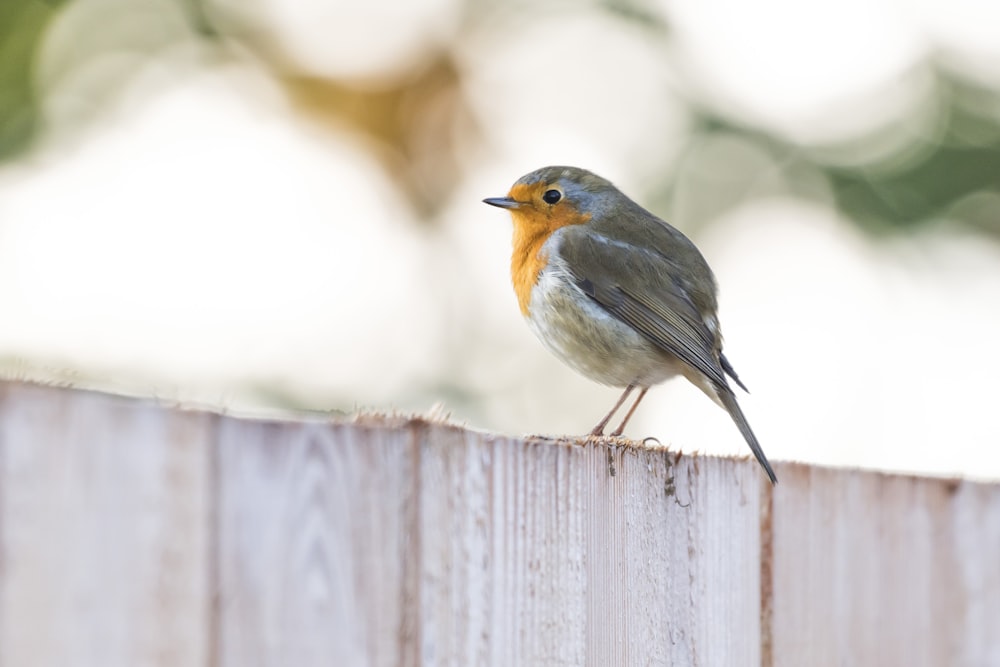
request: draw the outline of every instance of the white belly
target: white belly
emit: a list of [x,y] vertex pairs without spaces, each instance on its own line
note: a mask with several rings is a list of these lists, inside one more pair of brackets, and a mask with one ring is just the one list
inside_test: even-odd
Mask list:
[[542,272],[531,296],[528,321],[533,331],[548,349],[563,361],[588,378],[607,385],[622,387],[633,384],[644,388],[659,383],[680,373],[680,363],[657,347],[631,327],[610,314],[575,286],[557,261],[553,261]]

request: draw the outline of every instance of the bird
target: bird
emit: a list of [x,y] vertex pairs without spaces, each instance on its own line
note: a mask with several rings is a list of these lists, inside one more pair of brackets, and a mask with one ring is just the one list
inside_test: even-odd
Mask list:
[[683,376],[729,413],[772,485],[778,481],[728,382],[748,391],[721,349],[723,340],[717,312],[717,281],[701,252],[683,233],[636,203],[606,179],[584,169],[567,166],[548,166],[528,173],[516,181],[505,197],[484,198],[483,203],[510,211],[513,222],[511,277],[519,308],[531,329],[549,351],[587,378],[606,385],[625,388],[617,402],[592,430],[591,436],[602,436],[609,422],[636,388],[639,394],[613,435],[619,437],[649,388],[675,376]]

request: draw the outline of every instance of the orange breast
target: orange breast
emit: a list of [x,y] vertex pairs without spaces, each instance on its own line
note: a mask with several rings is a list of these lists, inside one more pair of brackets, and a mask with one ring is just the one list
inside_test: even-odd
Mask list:
[[[591,218],[589,214],[581,215],[567,203],[553,208],[543,213],[530,206],[511,211],[514,223],[513,248],[511,263],[512,281],[522,315],[528,317],[532,288],[537,284],[539,275],[550,260],[542,248],[553,232],[562,227],[572,224],[583,224]],[[523,202],[516,192],[512,191],[511,195]]]
[[517,214],[515,213],[515,225],[513,249],[511,264],[512,281],[522,315],[527,317],[529,313],[529,307],[532,289],[538,280],[538,276],[548,263],[548,257],[542,255],[541,248],[552,232],[545,230],[537,231],[525,228],[516,222]]

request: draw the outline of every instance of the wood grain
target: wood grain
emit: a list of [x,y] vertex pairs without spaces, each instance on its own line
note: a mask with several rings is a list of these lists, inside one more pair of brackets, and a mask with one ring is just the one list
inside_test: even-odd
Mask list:
[[783,465],[781,483],[774,492],[774,665],[817,665],[856,664],[981,667],[1000,663],[1000,489],[995,485]]
[[132,665],[230,667],[260,666],[619,665],[801,666],[882,665],[983,667],[1000,664],[1000,485],[783,464],[776,466],[781,483],[772,489],[753,461],[679,455],[658,449],[566,440],[508,438],[419,419],[368,417],[348,421],[239,419],[86,392],[0,383],[0,667]]
[[[674,453],[540,441],[522,442],[420,423],[396,430],[324,425],[293,426],[228,423],[222,426],[220,453],[221,665],[337,664],[342,665],[469,665],[750,664],[759,660],[758,478],[753,466],[710,459],[675,461]],[[722,485],[738,494],[717,494],[711,490]]]
[[421,664],[416,640],[421,621],[416,599],[419,589],[417,511],[415,488],[418,449],[406,430],[374,429],[313,423],[279,424],[227,419],[220,428],[218,454],[218,640],[216,665],[388,665]]
[[138,402],[95,394],[21,385],[0,386],[0,665],[91,665],[131,667],[138,665],[206,665],[210,625],[208,587],[209,525],[208,461],[215,417],[207,414],[168,410]]

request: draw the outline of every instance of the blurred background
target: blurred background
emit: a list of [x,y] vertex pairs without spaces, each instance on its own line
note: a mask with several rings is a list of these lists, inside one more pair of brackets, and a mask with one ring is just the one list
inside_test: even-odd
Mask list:
[[[717,274],[727,355],[753,393],[740,399],[770,458],[985,477],[1000,477],[996,379],[1000,365],[1000,4],[984,0],[842,0],[838,2],[703,0],[506,1],[466,0],[3,0],[0,5],[0,357],[2,376],[68,384],[253,414],[373,409],[437,410],[471,426],[509,433],[585,433],[620,393],[579,377],[547,353],[522,322],[509,281],[510,219],[479,200],[504,194],[519,175],[548,164],[570,164],[596,171],[695,239]],[[742,455],[748,451],[726,414],[681,379],[652,390],[629,427],[632,437],[653,436],[675,449]]]

